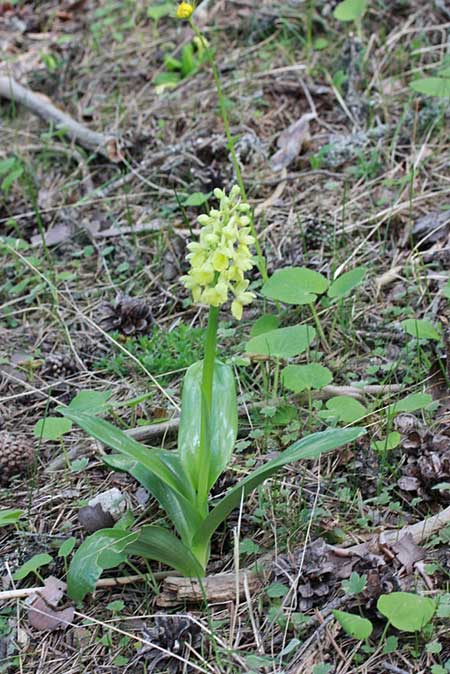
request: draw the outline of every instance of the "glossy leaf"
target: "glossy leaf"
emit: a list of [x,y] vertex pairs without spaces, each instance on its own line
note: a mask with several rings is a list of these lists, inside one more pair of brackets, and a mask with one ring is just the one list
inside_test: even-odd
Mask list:
[[169,452],[148,447],[136,441],[110,423],[100,418],[75,411],[67,407],[60,407],[56,410],[73,421],[92,437],[143,465],[148,470],[152,472],[176,492],[190,500],[193,500],[193,493],[189,486],[189,482],[183,474],[180,467],[176,467],[162,458],[171,454]]
[[[234,374],[232,368],[228,365],[216,360],[214,372],[211,415],[210,422],[210,434],[208,491],[228,465],[237,437],[237,406]],[[196,490],[202,481],[202,477],[205,467],[201,464],[200,437],[202,394],[201,390],[203,361],[199,361],[188,368],[183,383],[181,411],[178,439],[178,447],[181,464],[185,474],[189,476],[192,487]]]
[[85,595],[94,591],[95,585],[103,570],[113,568],[125,561],[128,555],[125,551],[126,547],[139,537],[137,533],[133,533],[119,529],[103,529],[87,537],[76,551],[69,568],[67,579],[68,593],[71,598],[77,601],[81,601]]
[[328,287],[328,282],[326,278],[318,272],[302,267],[288,267],[276,271],[264,285],[262,289],[263,295],[271,299],[280,301],[287,304],[300,305],[309,304],[316,301],[317,296],[325,292]]
[[372,622],[355,614],[353,614],[338,610],[333,610],[333,615],[347,634],[355,639],[362,640],[368,639],[372,633],[373,627]]
[[246,347],[247,353],[251,354],[268,356],[272,357],[289,358],[296,356],[306,351],[315,338],[316,334],[316,330],[312,327],[307,325],[298,325],[270,331],[253,338],[248,341]]
[[353,441],[365,433],[364,429],[356,428],[348,429],[334,429],[312,434],[296,442],[277,457],[254,471],[235,486],[226,495],[213,509],[205,519],[194,538],[194,544],[204,545],[210,538],[219,525],[225,520],[232,510],[240,504],[242,496],[247,494],[287,464],[304,459],[318,458],[322,453],[330,451],[338,447]]
[[[112,455],[102,458],[107,464],[116,469],[128,472],[149,492],[156,498],[162,508],[166,511],[184,543],[189,545],[195,532],[201,524],[201,516],[190,501],[169,487],[153,473],[141,465],[122,455]],[[174,463],[179,462],[178,456],[175,454],[170,458]]]
[[400,630],[408,632],[413,632],[420,631],[432,618],[436,610],[436,603],[430,598],[406,592],[394,592],[389,594],[381,595],[378,600],[377,604],[377,608],[381,614],[385,616],[394,627]]
[[367,272],[367,267],[358,267],[339,276],[330,286],[327,293],[330,298],[343,298],[361,283]]
[[329,384],[333,378],[331,371],[327,368],[317,363],[313,363],[305,365],[289,365],[282,370],[282,381],[284,386],[291,391],[298,393],[306,390],[319,389]]
[[128,555],[135,555],[160,562],[174,569],[186,577],[201,577],[205,574],[202,567],[188,548],[175,536],[166,528],[150,525],[142,527],[136,540],[131,543],[127,548]]

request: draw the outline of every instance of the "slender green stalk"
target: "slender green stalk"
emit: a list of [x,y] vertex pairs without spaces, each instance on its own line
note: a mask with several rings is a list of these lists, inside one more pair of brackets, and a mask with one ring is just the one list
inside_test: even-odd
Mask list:
[[200,445],[199,449],[201,457],[202,472],[200,477],[197,496],[198,506],[201,512],[206,515],[208,511],[208,487],[210,463],[211,421],[213,390],[214,368],[216,353],[218,318],[219,308],[211,306],[209,310],[208,323],[206,335],[201,387],[202,401],[201,412]]
[[[205,46],[205,51],[213,76],[217,92],[221,114],[223,122],[228,145],[237,181],[241,191],[242,198],[247,201],[246,192],[241,170],[235,148],[235,144],[231,132],[225,97],[223,91],[218,70],[216,64],[213,53],[206,40],[197,26],[191,18],[189,22],[195,34]],[[255,245],[257,256],[257,265],[264,282],[268,282],[268,276],[264,257],[258,239],[254,223],[253,216],[250,223],[251,233],[255,240]]]
[[321,325],[319,317],[313,303],[309,304],[311,311],[312,315],[318,331],[322,344],[322,345],[326,352],[330,352],[330,348]]

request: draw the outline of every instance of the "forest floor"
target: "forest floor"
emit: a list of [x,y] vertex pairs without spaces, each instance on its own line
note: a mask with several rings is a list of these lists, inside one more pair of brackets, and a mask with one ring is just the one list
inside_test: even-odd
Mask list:
[[[276,361],[249,357],[245,347],[257,318],[272,313],[285,326],[311,319],[308,308],[270,303],[259,293],[263,282],[255,269],[250,279],[257,298],[238,323],[222,311],[219,334],[220,356],[235,366],[242,415],[233,463],[215,488],[215,497],[267,456],[271,457],[304,434],[363,416],[368,432],[361,440],[316,462],[296,463],[255,491],[213,538],[210,573],[235,572],[264,558],[265,581],[237,597],[162,607],[163,580],[100,588],[77,606],[64,628],[39,631],[31,621],[25,596],[0,601],[0,672],[51,674],[150,672],[275,672],[279,674],[412,673],[444,674],[450,671],[450,442],[448,389],[450,220],[449,99],[418,94],[409,86],[413,80],[450,66],[450,11],[443,1],[373,0],[357,24],[336,20],[334,0],[208,0],[197,16],[217,61],[238,156],[269,274],[284,266],[309,267],[332,280],[340,273],[362,268],[362,281],[336,302],[324,295],[316,305],[325,339],[311,356],[333,372],[332,384],[307,396],[282,389]],[[134,0],[22,1],[0,3],[0,76],[10,76],[88,128],[112,139],[94,153],[9,97],[0,98],[0,481],[0,508],[23,510],[19,523],[0,529],[0,592],[41,585],[49,575],[64,580],[70,555],[60,545],[73,537],[78,545],[93,525],[78,515],[91,499],[115,487],[128,514],[141,522],[165,521],[156,503],[129,475],[113,472],[101,459],[105,451],[74,427],[58,440],[44,439],[35,424],[83,390],[106,391],[117,403],[112,420],[124,429],[144,427],[149,445],[174,448],[183,372],[201,356],[206,312],[194,304],[179,279],[187,267],[184,253],[216,186],[229,190],[235,180],[212,74],[188,24],[174,19],[175,4]],[[437,609],[430,623],[414,633],[388,626],[376,606],[379,595],[402,590],[435,599]],[[363,616],[375,626],[370,639],[356,641],[334,619],[333,608]],[[442,514],[441,525],[396,544],[383,541],[382,535]],[[12,577],[25,562],[39,553],[53,558],[21,579]],[[132,565],[104,573],[108,577],[147,574],[148,568],[135,558]],[[405,331],[406,319],[422,319],[420,339]],[[346,547],[370,542],[359,555],[344,557]],[[14,476],[6,476],[8,459]]]

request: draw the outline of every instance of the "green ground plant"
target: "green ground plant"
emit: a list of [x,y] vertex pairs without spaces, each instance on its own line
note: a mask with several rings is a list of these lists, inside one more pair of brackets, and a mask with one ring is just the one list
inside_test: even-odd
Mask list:
[[165,527],[147,525],[136,531],[121,528],[103,529],[88,537],[75,553],[68,574],[68,588],[72,598],[81,599],[92,590],[102,570],[116,566],[132,554],[164,563],[186,576],[201,577],[205,574],[209,558],[211,537],[217,528],[248,493],[287,464],[303,459],[312,458],[358,438],[364,432],[359,428],[343,428],[315,433],[295,442],[276,458],[267,462],[240,481],[211,509],[209,502],[210,491],[223,471],[227,468],[237,440],[237,403],[233,369],[217,358],[218,309],[233,296],[231,307],[234,318],[241,319],[243,307],[254,299],[244,275],[253,265],[249,248],[254,241],[249,228],[249,206],[242,200],[240,189],[236,185],[228,196],[218,189],[214,192],[221,206],[199,217],[200,241],[189,244],[191,270],[182,280],[192,293],[194,301],[210,305],[203,360],[190,366],[184,377],[180,426],[177,451],[173,452],[145,447],[108,422],[95,415],[95,407],[78,396],[66,407],[59,407],[60,414],[78,425],[90,435],[118,452],[104,459],[113,468],[129,472],[156,498],[169,517],[178,537]]

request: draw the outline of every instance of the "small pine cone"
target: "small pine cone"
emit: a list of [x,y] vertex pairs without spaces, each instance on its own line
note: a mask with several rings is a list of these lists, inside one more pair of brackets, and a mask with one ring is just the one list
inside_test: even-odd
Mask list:
[[144,301],[126,296],[119,296],[114,305],[110,303],[104,305],[104,316],[101,321],[104,329],[109,330],[116,330],[126,336],[130,336],[138,334],[146,334],[150,332],[153,319],[150,307]]
[[0,431],[0,485],[5,486],[14,475],[19,475],[25,473],[31,466],[33,462],[34,452],[33,446],[28,439],[23,436],[13,435],[6,431]]
[[42,367],[41,374],[44,378],[55,379],[63,378],[76,373],[78,368],[74,360],[69,356],[57,354],[50,354],[46,358]]

